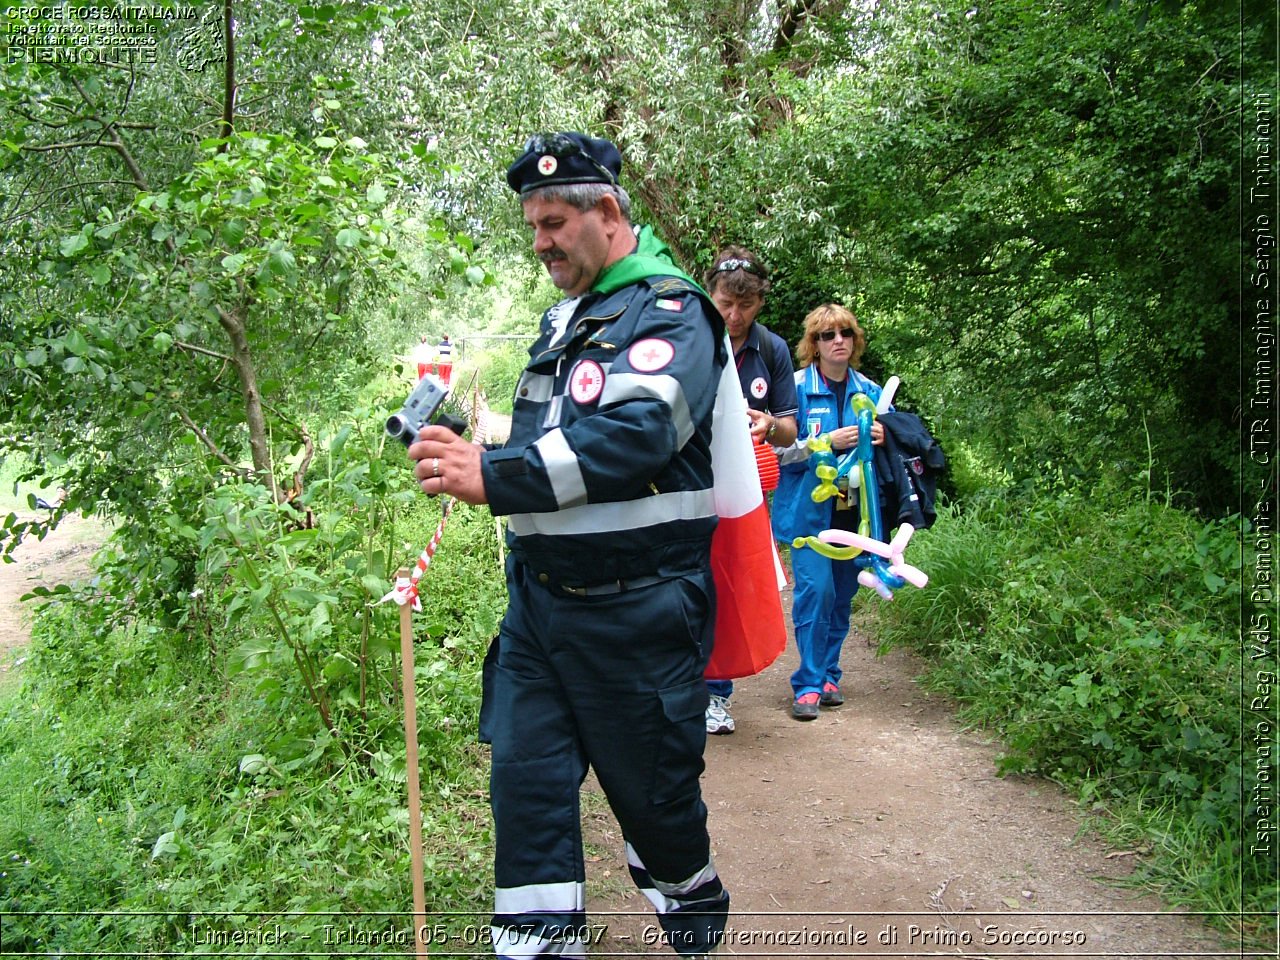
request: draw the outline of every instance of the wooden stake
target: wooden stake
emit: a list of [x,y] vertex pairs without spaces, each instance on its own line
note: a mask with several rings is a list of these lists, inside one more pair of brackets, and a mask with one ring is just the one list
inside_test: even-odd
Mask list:
[[[404,723],[406,747],[406,771],[408,787],[409,819],[412,869],[415,957],[428,957],[427,941],[422,933],[426,924],[424,872],[416,708],[416,684],[414,674],[412,603],[406,602],[400,606],[402,675],[402,698],[404,705]],[[410,571],[403,568],[397,571],[397,582],[406,582],[410,576]]]

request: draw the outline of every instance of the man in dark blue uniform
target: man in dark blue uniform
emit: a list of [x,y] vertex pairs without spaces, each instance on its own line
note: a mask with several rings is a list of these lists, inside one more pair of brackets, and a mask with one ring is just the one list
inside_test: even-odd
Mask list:
[[711,861],[699,776],[703,770],[705,691],[703,672],[713,639],[715,593],[708,553],[716,521],[710,458],[712,407],[726,356],[721,319],[701,288],[674,266],[666,247],[648,230],[631,227],[628,196],[617,183],[622,159],[614,144],[574,133],[533,136],[507,173],[508,184],[520,195],[536,253],[567,298],[548,310],[516,391],[510,439],[501,449],[484,450],[439,427],[426,427],[409,452],[424,492],[451,495],[508,516],[508,612],[486,662],[481,734],[492,743],[491,799],[496,835],[494,938],[498,957],[585,957],[585,900],[578,792],[589,765],[594,770],[623,831],[632,878],[654,905],[667,942],[681,956],[706,956],[722,938],[729,900]]

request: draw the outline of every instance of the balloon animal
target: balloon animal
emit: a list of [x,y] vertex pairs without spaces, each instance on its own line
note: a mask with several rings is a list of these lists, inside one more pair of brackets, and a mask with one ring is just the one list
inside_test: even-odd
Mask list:
[[793,548],[809,547],[832,559],[841,560],[852,559],[859,568],[858,583],[874,590],[885,599],[892,599],[894,590],[908,583],[920,589],[928,583],[928,577],[917,568],[905,563],[903,555],[915,530],[909,523],[902,524],[893,540],[886,543],[881,521],[878,486],[875,470],[871,428],[876,415],[887,411],[899,382],[898,377],[892,377],[885,386],[878,406],[864,393],[855,394],[850,403],[858,419],[858,443],[854,449],[839,459],[833,452],[829,433],[809,438],[810,460],[819,482],[810,495],[815,502],[823,502],[840,493],[840,479],[845,476],[848,490],[858,489],[860,516],[858,532],[828,529],[815,536],[795,538]]

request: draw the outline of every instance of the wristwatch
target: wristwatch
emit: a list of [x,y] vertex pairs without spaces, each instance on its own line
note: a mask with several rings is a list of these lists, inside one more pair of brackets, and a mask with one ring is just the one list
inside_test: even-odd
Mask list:
[[776,432],[776,418],[771,418],[770,426],[766,432],[766,439],[772,439]]

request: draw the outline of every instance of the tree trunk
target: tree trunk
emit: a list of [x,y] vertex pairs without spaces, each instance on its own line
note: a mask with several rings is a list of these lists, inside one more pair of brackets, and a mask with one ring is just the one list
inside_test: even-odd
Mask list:
[[282,493],[275,482],[272,459],[262,401],[256,380],[256,371],[246,335],[243,319],[239,316],[219,308],[219,320],[230,341],[233,363],[240,381],[249,436],[249,443],[254,470],[263,484],[269,489],[278,503],[282,499]]

